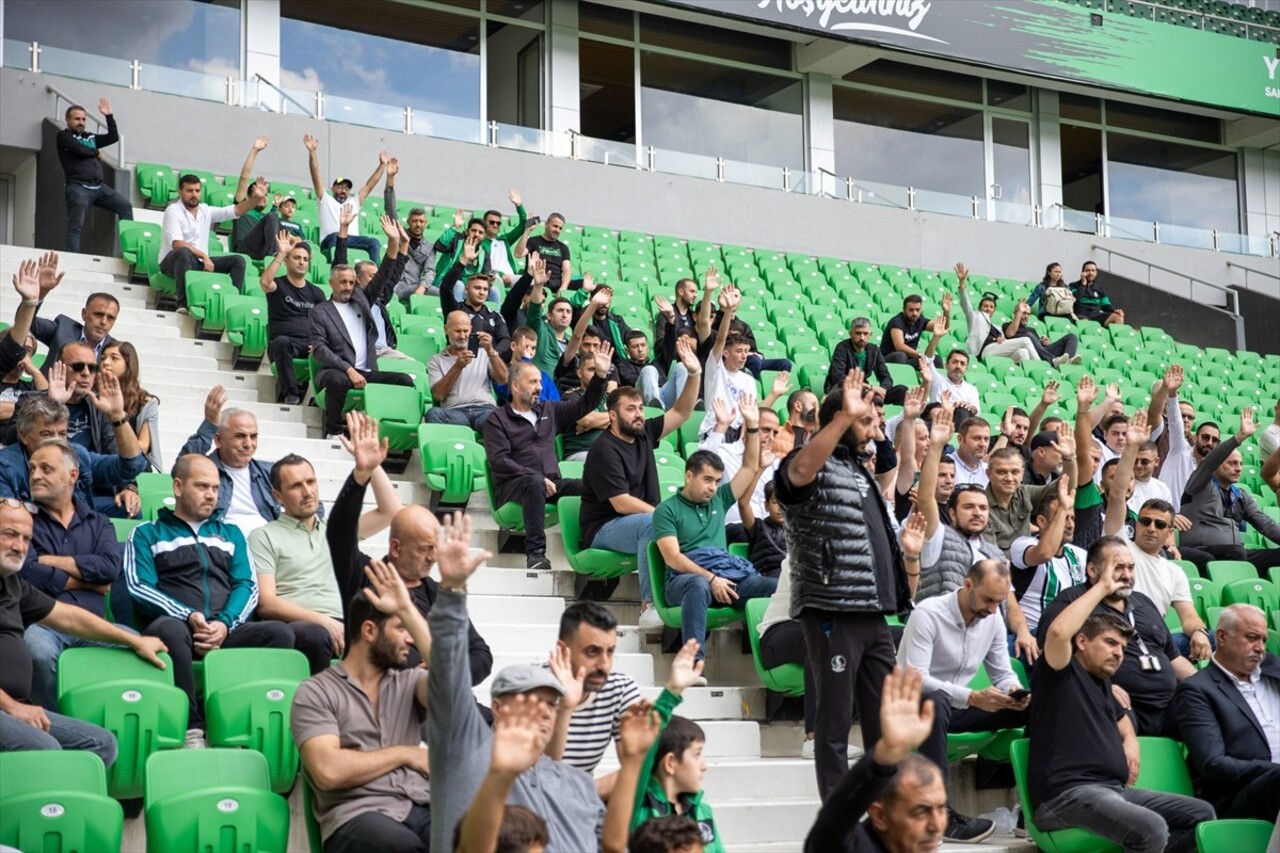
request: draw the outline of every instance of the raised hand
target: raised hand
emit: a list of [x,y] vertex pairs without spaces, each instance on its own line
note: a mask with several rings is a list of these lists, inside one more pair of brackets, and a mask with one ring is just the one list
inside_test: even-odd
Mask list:
[[1064,462],[1069,462],[1074,460],[1077,449],[1074,435],[1065,422],[1060,425],[1059,436],[1057,442],[1058,449]]
[[932,382],[933,370],[932,360],[922,355],[918,358],[917,365],[917,369],[923,383]]
[[963,289],[966,285],[966,281],[968,273],[967,268],[963,262],[957,262],[954,267],[954,270],[958,279],[958,286]]
[[551,279],[545,261],[538,252],[531,252],[528,257],[526,267],[533,280],[534,285],[539,287],[544,286]]
[[100,99],[99,104],[99,110],[102,115],[107,116],[111,115],[113,111],[110,101],[105,97]]
[[688,336],[683,336],[677,340],[675,348],[676,356],[679,361],[686,369],[690,376],[697,376],[701,371],[701,367],[694,347],[689,341]]
[[462,249],[460,259],[464,267],[469,267],[475,264],[478,259],[480,240],[474,236],[470,236],[465,239]]
[[399,168],[398,158],[392,157],[387,163],[386,171],[388,176],[394,176],[398,174]]
[[894,765],[901,761],[927,738],[933,728],[934,708],[932,699],[921,702],[923,676],[918,671],[895,666],[892,672],[885,677],[880,708],[881,736],[874,748],[874,759],[882,765]]
[[568,711],[572,711],[580,705],[585,694],[584,686],[586,674],[586,667],[580,667],[575,673],[571,661],[571,654],[569,648],[562,644],[558,644],[551,652],[549,658],[549,667],[564,689],[564,693],[560,707]]
[[789,371],[780,371],[774,378],[771,389],[771,393],[777,397],[779,397],[786,393],[790,388],[789,375]]
[[398,242],[399,236],[399,232],[396,219],[390,215],[384,214],[380,217],[379,222],[385,235],[388,237],[389,241]]
[[221,384],[212,388],[206,397],[203,414],[205,422],[215,425],[219,425],[222,411],[228,396],[225,388]]
[[37,262],[37,274],[40,289],[39,298],[43,299],[60,284],[66,273],[58,273],[58,254],[51,251],[42,255]]
[[943,446],[950,441],[954,427],[954,409],[945,404],[933,410],[930,428],[930,440],[932,445]]
[[1118,384],[1116,383],[1109,383],[1105,392],[1105,401],[1109,404],[1113,404],[1120,401],[1122,399]]
[[719,397],[715,397],[712,401],[712,407],[716,422],[716,431],[721,433],[725,432],[737,417],[737,411],[736,407],[731,406],[726,399]]
[[258,135],[253,141],[252,146],[252,150],[259,152],[267,148],[269,141],[269,137],[266,135]]
[[716,265],[709,265],[704,275],[704,292],[710,293],[717,289],[720,285]]
[[514,778],[532,767],[543,753],[547,740],[542,731],[541,721],[546,717],[546,706],[542,700],[531,694],[518,694],[505,699],[501,715],[495,715],[490,771],[509,778]]
[[922,513],[913,512],[909,517],[899,533],[899,542],[904,555],[919,557],[925,542],[926,522]]
[[41,292],[37,275],[37,262],[32,259],[27,259],[20,262],[19,271],[13,275],[12,282],[15,290],[23,301],[38,301],[41,297]]
[[690,639],[678,651],[672,661],[669,672],[669,676],[666,687],[672,694],[681,695],[685,689],[691,686],[699,679],[703,672],[704,662],[696,659],[699,643],[696,639]]
[[454,211],[452,219],[453,228],[457,229],[461,229],[465,223],[467,218],[465,211],[459,209]]
[[339,223],[341,228],[345,229],[354,221],[357,215],[357,208],[353,205],[342,204],[339,208]]
[[1001,424],[1001,435],[1010,436],[1015,428],[1013,412],[1014,407],[1010,406],[1006,410],[1003,416]]
[[660,717],[652,704],[645,699],[633,704],[624,710],[619,720],[619,738],[620,758],[624,761],[629,760],[642,760],[660,735],[662,726]]
[[1135,447],[1139,447],[1149,439],[1151,430],[1147,422],[1147,413],[1140,410],[1135,414],[1126,430],[1126,434],[1127,442],[1131,444]]
[[389,453],[389,439],[385,438],[379,440],[377,423],[361,411],[349,411],[345,416],[348,436],[340,436],[340,441],[344,449],[354,458],[355,470],[369,474],[382,465]]
[[310,152],[316,152],[318,148],[318,140],[313,136],[309,134],[305,134],[303,139],[304,145]]
[[593,293],[588,303],[593,312],[612,303],[612,291],[608,288],[603,287],[596,290]]
[[363,571],[370,585],[364,589],[364,595],[378,611],[388,614],[404,614],[413,609],[414,605],[402,578],[394,568],[380,560],[371,559]]
[[391,158],[387,151],[383,150],[379,152],[379,163],[384,167],[388,164]]
[[935,317],[934,322],[933,335],[940,337],[946,334],[949,328],[949,294],[944,299],[944,312],[940,313]]
[[1057,380],[1050,380],[1046,385],[1042,393],[1041,400],[1041,405],[1048,407],[1058,402],[1059,396],[1059,384]]
[[943,312],[949,315],[953,304],[953,296],[948,292],[945,291],[941,299],[941,305]]
[[522,206],[522,197],[520,193],[516,188],[513,187],[508,190],[508,198],[512,205],[518,208]]
[[751,394],[744,394],[740,396],[738,403],[738,409],[743,418],[744,424],[747,428],[754,428],[758,427],[760,410],[755,395]]
[[904,419],[910,419],[917,418],[922,414],[925,398],[925,390],[923,386],[917,386],[908,389],[904,397],[902,414]]
[[406,231],[404,225],[397,219],[395,222],[397,230],[397,237],[399,242],[402,247],[407,247],[410,241],[410,237]]
[[614,352],[613,346],[606,342],[602,342],[594,357],[596,375],[600,378],[606,378],[612,368],[612,360]]
[[1246,440],[1255,433],[1257,426],[1254,417],[1254,411],[1252,406],[1247,406],[1241,412],[1239,429],[1237,433],[1237,443],[1242,442]]
[[727,312],[731,314],[736,313],[737,309],[741,306],[743,299],[741,291],[734,285],[727,285],[724,291]]
[[1082,407],[1092,407],[1098,396],[1098,389],[1092,377],[1088,375],[1084,375],[1079,380],[1077,386],[1076,393],[1078,405]]
[[671,303],[663,296],[659,294],[654,297],[655,303],[662,314],[666,316],[669,322],[673,322],[675,318],[675,310]]
[[593,274],[588,272],[583,274],[582,281],[582,291],[593,294],[596,289],[596,282]]
[[98,374],[96,384],[97,390],[88,394],[90,400],[95,409],[103,413],[111,421],[119,420],[125,416],[124,396],[118,379],[111,373],[107,371],[102,371]]
[[265,199],[268,192],[268,184],[264,176],[260,175],[249,188],[249,195],[256,199]]
[[847,373],[842,384],[842,410],[845,415],[855,420],[865,414],[869,407],[863,397],[864,377],[862,370],[855,368]]
[[471,518],[463,513],[455,512],[442,522],[437,551],[437,564],[440,570],[441,584],[443,588],[459,591],[465,587],[466,582],[479,566],[492,555],[487,550],[473,555],[470,550],[472,523]]

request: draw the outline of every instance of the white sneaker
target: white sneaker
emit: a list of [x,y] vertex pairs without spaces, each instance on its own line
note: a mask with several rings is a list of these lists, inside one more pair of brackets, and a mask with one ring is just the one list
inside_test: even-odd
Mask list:
[[638,622],[638,627],[643,630],[660,630],[665,626],[655,606],[650,605],[642,610]]
[[181,306],[175,309],[175,313],[182,315],[188,315],[189,311],[187,307]]
[[206,749],[208,746],[204,729],[193,728],[186,731],[183,747],[185,749]]
[[340,433],[333,434],[327,434],[325,438],[326,441],[339,442],[340,444],[341,439],[345,437],[345,435]]

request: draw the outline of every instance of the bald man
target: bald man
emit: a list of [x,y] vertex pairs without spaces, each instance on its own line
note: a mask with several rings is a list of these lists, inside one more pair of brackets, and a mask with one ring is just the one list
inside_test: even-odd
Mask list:
[[[343,603],[348,603],[366,583],[364,568],[371,558],[360,550],[356,531],[366,489],[379,471],[388,451],[387,443],[378,441],[377,425],[359,412],[349,412],[345,418],[350,439],[343,439],[343,444],[355,459],[355,465],[333,505],[326,532],[332,563]],[[429,613],[438,595],[438,583],[429,576],[436,559],[436,547],[439,525],[434,515],[423,506],[410,505],[400,509],[391,520],[389,550],[383,561],[393,566],[404,581],[413,602],[424,617]],[[491,673],[493,658],[491,650],[473,625],[468,624],[469,656],[472,686],[481,683]],[[409,666],[417,666],[422,659],[416,646],[410,646]]]

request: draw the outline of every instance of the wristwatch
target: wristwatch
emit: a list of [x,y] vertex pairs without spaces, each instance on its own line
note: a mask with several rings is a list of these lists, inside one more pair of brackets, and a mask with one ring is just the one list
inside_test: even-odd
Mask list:
[[118,420],[110,421],[110,426],[113,428],[117,428],[124,425],[128,422],[128,415],[122,417]]

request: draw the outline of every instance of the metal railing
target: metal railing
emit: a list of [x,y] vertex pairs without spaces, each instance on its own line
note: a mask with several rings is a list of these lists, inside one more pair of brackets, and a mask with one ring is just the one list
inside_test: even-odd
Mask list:
[[[311,112],[300,102],[259,73],[255,73],[254,77],[260,84],[264,84],[286,102],[292,104],[302,111],[302,114],[310,118],[316,118],[320,113],[321,106],[319,100],[321,94],[317,91],[317,104],[315,113]],[[263,103],[260,90],[255,103],[256,108],[279,112],[268,105]]]
[[[68,107],[79,103],[51,84],[46,84],[46,92],[55,95],[54,108],[54,120],[58,121],[63,119],[61,104],[65,101]],[[122,138],[116,142],[116,152],[117,166],[121,169],[125,168],[124,144]],[[88,118],[99,130],[107,131],[107,124],[86,109],[85,111]]]
[[1182,271],[1163,266],[1141,258],[1095,243],[1093,249],[1107,254],[1107,268],[1115,273],[1112,257],[1118,257],[1140,266],[1146,270],[1146,285],[1170,292],[1170,288],[1154,285],[1151,274],[1153,270],[1161,272],[1187,283],[1187,298],[1193,301],[1198,301],[1195,291],[1197,286],[1206,287],[1223,295],[1224,306],[1202,303],[1207,307],[1226,314],[1232,318],[1235,326],[1237,351],[1246,349],[1245,340],[1244,319],[1240,312],[1238,292],[1234,289],[1199,278]]

